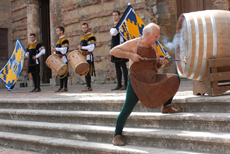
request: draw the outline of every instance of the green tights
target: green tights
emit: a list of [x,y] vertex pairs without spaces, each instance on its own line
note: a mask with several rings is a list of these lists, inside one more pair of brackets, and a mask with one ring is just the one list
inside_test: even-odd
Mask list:
[[[129,79],[129,75],[128,77],[128,82],[126,95],[126,99],[121,111],[118,117],[117,118],[116,123],[116,127],[115,131],[114,136],[119,135],[123,134],[122,133],[122,131],[129,116],[138,102],[139,100],[136,94],[133,89]],[[164,105],[165,106],[171,104],[172,100],[174,96],[172,98],[167,101]],[[179,81],[180,84],[180,79],[178,75],[174,74],[178,77]]]

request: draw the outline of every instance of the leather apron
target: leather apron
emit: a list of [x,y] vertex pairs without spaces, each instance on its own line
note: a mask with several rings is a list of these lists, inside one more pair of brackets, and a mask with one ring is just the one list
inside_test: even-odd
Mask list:
[[[174,96],[178,90],[179,86],[179,80],[177,76],[173,74],[169,73],[165,74],[158,74],[157,69],[158,64],[159,66],[159,61],[153,60],[144,60],[142,61],[133,63],[131,66],[130,70],[130,74],[129,76],[131,84],[136,94],[140,101],[145,107],[150,108],[155,108],[161,106]],[[152,48],[147,48],[138,46],[137,53],[139,55],[142,57],[151,58],[156,58],[156,53],[154,49]]]

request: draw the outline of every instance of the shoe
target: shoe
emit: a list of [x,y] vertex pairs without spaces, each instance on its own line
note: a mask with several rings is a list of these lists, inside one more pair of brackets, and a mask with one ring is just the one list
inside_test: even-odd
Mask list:
[[37,89],[33,92],[41,92],[41,89],[39,88],[35,88]]
[[112,145],[119,146],[124,146],[125,144],[122,140],[122,136],[120,135],[116,135],[113,139],[112,143],[114,144]]
[[59,88],[59,89],[54,92],[61,92],[62,88]]
[[82,92],[91,91],[92,91],[92,88],[91,87],[87,87],[83,90],[82,91]]
[[161,111],[163,113],[179,113],[180,111],[174,108],[170,105],[166,105],[168,106],[162,106]]
[[29,92],[33,92],[37,89],[35,87],[34,89]]
[[118,90],[122,88],[122,86],[120,87],[121,86],[117,86],[113,89],[110,90],[114,91],[112,90]]
[[126,90],[127,88],[126,84],[125,86],[124,84],[121,89],[120,87],[120,90]]
[[60,90],[58,91],[60,92],[68,92],[68,88],[64,88]]

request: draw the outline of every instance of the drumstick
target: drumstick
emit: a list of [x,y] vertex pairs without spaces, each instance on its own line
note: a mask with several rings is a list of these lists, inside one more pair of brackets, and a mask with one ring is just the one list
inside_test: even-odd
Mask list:
[[[160,60],[160,58],[150,58],[142,57],[144,61],[145,60]],[[177,59],[169,59],[168,60],[177,61],[181,61],[183,60]]]

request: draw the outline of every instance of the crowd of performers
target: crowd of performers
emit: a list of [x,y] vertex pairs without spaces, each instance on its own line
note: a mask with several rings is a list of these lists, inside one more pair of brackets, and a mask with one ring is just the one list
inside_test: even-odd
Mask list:
[[[168,59],[159,57],[157,50],[156,43],[155,43],[160,35],[160,29],[158,25],[151,23],[144,27],[143,33],[142,37],[133,39],[125,42],[116,29],[114,28],[120,19],[120,11],[113,11],[114,27],[109,30],[112,37],[110,55],[111,53],[111,61],[115,64],[117,79],[117,86],[110,90],[127,90],[126,95],[126,99],[122,109],[117,119],[114,136],[112,143],[117,146],[121,146],[126,145],[122,139],[122,131],[125,125],[127,119],[133,110],[139,100],[145,107],[154,108],[162,106],[161,111],[163,113],[178,113],[179,111],[171,106],[171,102],[179,87],[180,79],[178,75],[169,73],[165,74],[158,74],[157,69],[168,63]],[[87,23],[83,23],[82,26],[83,35],[77,47],[89,65],[89,70],[86,75],[85,73],[86,87],[83,91],[92,91],[91,82],[91,76],[95,75],[94,60],[93,54],[96,44],[96,37],[89,31],[89,27]],[[30,34],[31,45],[30,43],[27,50],[28,64],[28,72],[32,74],[34,85],[34,89],[30,92],[40,92],[40,78],[39,73],[40,63],[38,58],[45,53],[45,49],[43,45],[37,42],[35,34]],[[69,41],[64,35],[64,28],[60,26],[56,28],[56,33],[59,38],[55,47],[52,48],[52,53],[58,55],[66,65],[68,62],[66,54],[67,54],[69,46]],[[68,88],[67,86],[69,73],[68,72],[60,78],[60,87],[56,92],[67,92]],[[130,74],[125,63],[129,61],[130,67]],[[160,58],[159,60],[145,60],[143,57],[151,59]],[[122,73],[124,79],[124,83],[122,86]]]

